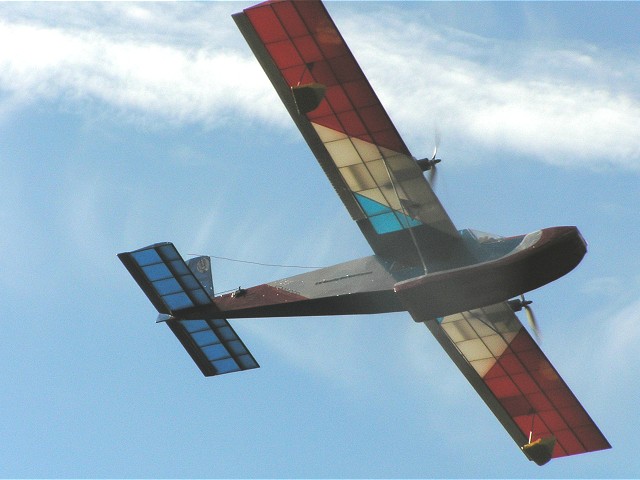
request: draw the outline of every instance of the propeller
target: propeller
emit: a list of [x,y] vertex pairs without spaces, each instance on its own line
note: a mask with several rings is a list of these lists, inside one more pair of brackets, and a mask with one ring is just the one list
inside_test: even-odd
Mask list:
[[435,137],[435,145],[433,153],[431,158],[424,158],[416,161],[423,172],[429,171],[428,180],[432,188],[436,187],[435,186],[435,182],[437,173],[436,165],[441,162],[441,159],[437,158],[437,152],[439,147],[440,141],[440,133],[436,128]]
[[430,161],[430,167],[428,176],[428,180],[432,188],[435,188],[435,183],[437,176],[437,170],[436,165],[441,162],[441,159],[436,158],[438,147],[436,143],[432,157]]
[[533,302],[525,299],[524,295],[520,295],[520,298],[518,299],[509,300],[508,302],[515,313],[524,309],[526,314],[529,325],[535,336],[538,341],[541,341],[541,335],[540,330],[531,306],[530,306]]

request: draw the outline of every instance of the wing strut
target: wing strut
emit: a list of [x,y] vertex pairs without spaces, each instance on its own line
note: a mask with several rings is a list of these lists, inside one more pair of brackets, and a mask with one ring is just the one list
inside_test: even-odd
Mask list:
[[[403,214],[405,218],[410,218],[407,211],[404,203],[401,199],[394,178],[393,174],[388,164],[387,159],[383,157],[383,163],[387,172],[391,184],[395,195],[397,199]],[[407,224],[407,228],[412,242],[416,250],[424,271],[424,275],[428,274],[427,273],[427,268],[426,263],[424,257],[415,237],[412,226]]]

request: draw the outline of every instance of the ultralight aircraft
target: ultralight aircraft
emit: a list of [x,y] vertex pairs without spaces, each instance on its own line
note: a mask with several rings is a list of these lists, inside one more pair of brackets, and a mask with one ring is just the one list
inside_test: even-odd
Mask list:
[[408,311],[416,322],[424,323],[527,457],[541,465],[553,458],[611,448],[609,443],[514,313],[523,309],[531,313],[523,294],[553,281],[575,268],[586,253],[586,244],[576,226],[549,227],[525,235],[505,237],[455,227],[423,174],[436,168],[437,156],[420,160],[411,155],[321,1],[265,1],[232,16],[342,202],[374,251],[371,256],[221,295],[214,294],[209,256],[196,257],[185,262],[172,243],[161,243],[117,255],[160,314],[157,321],[166,323],[206,377],[257,368],[257,362],[227,320],[241,318],[363,314]]

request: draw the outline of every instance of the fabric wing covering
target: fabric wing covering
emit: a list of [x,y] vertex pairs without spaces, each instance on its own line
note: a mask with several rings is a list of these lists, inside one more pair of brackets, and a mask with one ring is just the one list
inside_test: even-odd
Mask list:
[[[457,236],[457,232],[390,119],[322,3],[318,1],[291,2],[287,0],[261,3],[244,11],[249,27],[240,14],[234,18],[323,168],[355,221],[367,218],[376,234],[381,235],[425,224],[441,233]],[[299,96],[312,104],[300,110],[294,100],[294,90],[306,86]],[[325,100],[316,103],[321,94]]]
[[577,454],[610,448],[609,443],[536,343],[520,322],[507,302],[449,316],[436,320],[430,320],[425,323],[519,446],[540,438],[555,437],[556,441],[551,458]]

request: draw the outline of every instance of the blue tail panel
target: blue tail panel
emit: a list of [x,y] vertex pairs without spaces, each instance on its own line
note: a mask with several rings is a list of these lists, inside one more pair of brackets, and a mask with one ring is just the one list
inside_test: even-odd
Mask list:
[[258,363],[227,321],[223,319],[205,320],[185,320],[171,319],[166,322],[173,332],[183,345],[189,354],[205,376],[211,376],[251,369],[259,367]]
[[[141,288],[159,312],[173,315],[178,311],[198,306],[212,305],[213,285],[209,279],[210,288],[205,288],[201,282],[183,260],[172,243],[165,242],[149,246],[132,252],[122,253],[117,255]],[[210,268],[208,274],[210,279]]]

